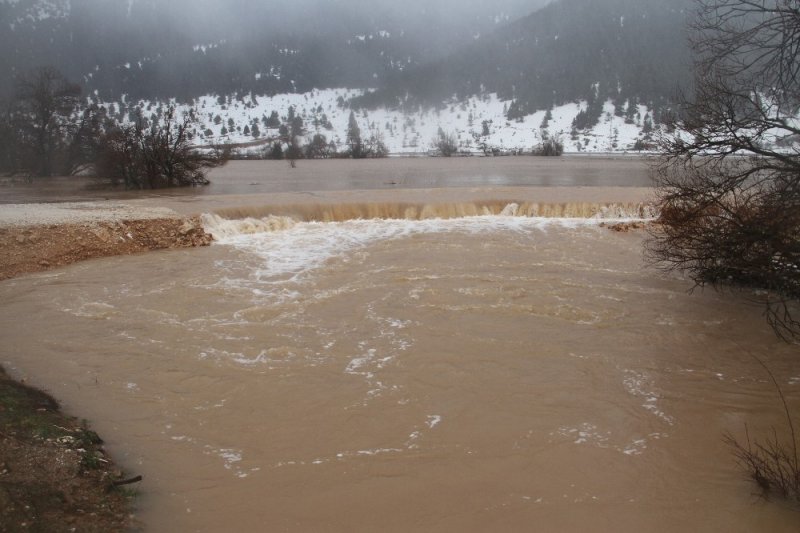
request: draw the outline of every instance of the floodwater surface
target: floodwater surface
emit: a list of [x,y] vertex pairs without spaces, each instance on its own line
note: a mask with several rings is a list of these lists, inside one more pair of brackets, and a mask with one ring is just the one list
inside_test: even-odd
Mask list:
[[691,284],[643,265],[641,233],[613,233],[592,220],[503,215],[424,220],[345,220],[337,222],[299,222],[273,217],[258,228],[210,217],[207,221],[221,239],[210,248],[98,260],[0,283],[0,363],[61,399],[67,410],[87,417],[129,473],[144,475],[137,503],[145,531],[798,531],[800,515],[783,504],[762,501],[723,443],[723,434],[763,436],[782,424],[780,398],[752,353],[769,365],[794,411],[800,406],[800,375],[797,348],[776,340],[756,308],[737,295],[687,291]]
[[300,160],[293,169],[284,161],[232,161],[209,172],[208,177],[211,182],[209,186],[143,191],[126,191],[120,188],[111,189],[100,179],[84,177],[71,177],[36,179],[33,183],[15,182],[0,184],[0,203],[45,202],[151,198],[265,194],[312,191],[394,190],[487,187],[648,187],[652,184],[646,159],[634,156],[596,156],[540,157],[520,156],[516,157],[398,158],[359,160]]

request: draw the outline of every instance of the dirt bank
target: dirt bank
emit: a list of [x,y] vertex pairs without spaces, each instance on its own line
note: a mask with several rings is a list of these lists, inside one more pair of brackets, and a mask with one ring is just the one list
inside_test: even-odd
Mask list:
[[106,456],[99,437],[76,419],[61,413],[55,400],[47,394],[10,379],[0,366],[0,531],[81,532],[110,532],[127,530],[131,525],[129,492],[123,488],[124,476]]
[[92,258],[131,254],[152,250],[210,245],[212,238],[203,229],[197,217],[170,217],[162,218],[93,220],[77,222],[64,222],[60,220],[48,224],[8,225],[0,227],[0,280],[10,278],[25,273],[41,271]]

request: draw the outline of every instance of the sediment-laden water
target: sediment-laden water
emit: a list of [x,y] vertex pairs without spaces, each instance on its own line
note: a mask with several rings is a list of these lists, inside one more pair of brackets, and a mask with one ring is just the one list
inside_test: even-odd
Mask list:
[[762,358],[773,371],[792,406],[800,406],[800,373],[797,349],[775,340],[757,309],[735,295],[687,292],[690,284],[642,265],[642,233],[615,233],[598,226],[598,219],[515,216],[501,215],[413,220],[354,220],[307,222],[274,216],[246,223],[207,216],[207,223],[221,240],[210,248],[93,261],[0,284],[1,362],[63,400],[67,409],[88,417],[129,472],[144,475],[138,512],[148,531],[797,531],[800,516],[783,505],[761,502],[722,442],[724,432],[757,435],[781,425],[781,406],[768,377],[748,351]]
[[121,188],[109,189],[107,179],[85,177],[40,178],[31,183],[0,181],[0,203],[80,201],[109,198],[118,199],[185,199],[193,201],[215,195],[242,195],[288,193],[375,191],[387,192],[414,189],[430,190],[509,187],[513,188],[532,187],[541,188],[564,187],[650,187],[652,183],[646,159],[634,156],[524,157],[397,158],[357,160],[301,160],[294,169],[284,161],[232,161],[209,172],[210,185],[203,187],[164,189],[152,191],[126,191]]

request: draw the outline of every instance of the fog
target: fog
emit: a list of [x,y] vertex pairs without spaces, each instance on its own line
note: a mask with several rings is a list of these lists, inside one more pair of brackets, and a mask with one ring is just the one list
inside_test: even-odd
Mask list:
[[[538,9],[548,0],[403,0],[295,0],[290,2],[269,0],[0,0],[0,48],[15,51],[0,57],[0,71],[9,74],[0,78],[0,95],[10,92],[14,77],[33,66],[55,66],[69,78],[83,84],[90,91],[97,90],[110,96],[124,92],[148,96],[190,95],[200,91],[249,90],[271,93],[329,86],[364,87],[408,67],[421,65],[442,58],[466,44]],[[295,83],[277,79],[257,84],[246,82],[259,72],[279,72]],[[201,70],[205,75],[203,88],[182,87],[181,80],[191,81]],[[209,77],[221,78],[231,83],[218,87],[208,83]]]

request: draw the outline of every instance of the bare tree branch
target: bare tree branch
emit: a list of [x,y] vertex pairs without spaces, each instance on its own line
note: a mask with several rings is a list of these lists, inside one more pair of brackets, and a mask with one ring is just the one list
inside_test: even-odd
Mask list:
[[664,269],[686,272],[698,285],[729,286],[755,289],[752,298],[764,305],[766,318],[777,334],[786,339],[800,339],[800,113],[800,85],[798,81],[800,36],[800,0],[696,0],[697,10],[692,27],[691,45],[695,55],[693,91],[682,97],[680,117],[673,133],[662,135],[659,141],[662,152],[656,175],[662,222],[647,245],[650,257]]

